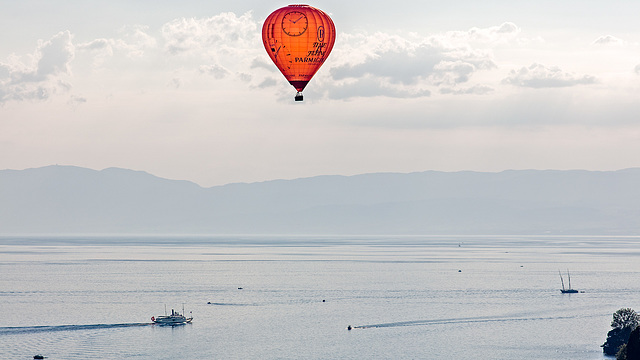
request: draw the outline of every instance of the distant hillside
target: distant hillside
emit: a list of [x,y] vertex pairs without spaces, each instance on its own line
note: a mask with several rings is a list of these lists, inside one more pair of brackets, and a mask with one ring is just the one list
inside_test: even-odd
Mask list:
[[292,180],[279,180],[247,184],[235,184],[205,188],[191,182],[162,179],[144,172],[113,168],[98,171],[70,166],[49,166],[41,168],[22,170],[0,170],[0,234],[106,233],[207,234],[583,234],[592,235],[609,234],[622,235],[640,234],[640,168],[609,172],[521,170],[496,173],[431,171],[407,174],[383,173],[352,176],[322,176]]

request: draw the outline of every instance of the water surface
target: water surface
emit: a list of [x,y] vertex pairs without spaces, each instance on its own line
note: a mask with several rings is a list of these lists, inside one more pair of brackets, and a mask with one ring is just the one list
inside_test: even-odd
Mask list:
[[[18,237],[0,236],[0,359],[30,359],[39,352],[51,359],[329,359],[333,358],[516,359],[604,359],[600,345],[604,343],[613,312],[622,307],[640,308],[640,237],[407,236],[285,237],[271,236],[84,236]],[[187,313],[192,312],[194,323],[173,328],[150,325],[151,316],[163,315],[165,307],[182,311],[183,303]],[[585,293],[561,295],[558,270],[571,270],[572,286]]]

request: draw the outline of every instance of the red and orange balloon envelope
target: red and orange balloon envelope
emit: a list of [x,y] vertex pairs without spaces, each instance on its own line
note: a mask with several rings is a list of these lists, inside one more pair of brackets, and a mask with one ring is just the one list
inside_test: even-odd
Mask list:
[[275,11],[268,16],[263,25],[262,32],[263,43],[267,52],[275,64],[289,82],[298,92],[295,98],[296,102],[303,100],[302,91],[327,58],[332,49],[335,42],[335,27],[333,22],[327,14],[320,10],[307,5],[290,5]]

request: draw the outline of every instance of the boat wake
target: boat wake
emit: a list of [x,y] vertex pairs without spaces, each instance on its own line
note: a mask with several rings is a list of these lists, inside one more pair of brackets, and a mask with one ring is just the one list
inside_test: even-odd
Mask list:
[[353,326],[350,328],[355,329],[380,328],[402,327],[407,326],[418,326],[439,325],[456,324],[477,323],[500,322],[527,321],[552,320],[573,319],[576,317],[574,316],[564,316],[542,317],[504,317],[478,317],[460,318],[440,319],[418,320],[413,321],[397,322],[376,324]]
[[209,302],[206,304],[210,305],[223,306],[260,306],[259,304],[251,303],[223,303]]
[[77,325],[40,326],[18,327],[0,327],[0,336],[4,335],[19,334],[43,332],[72,331],[83,330],[106,329],[112,328],[135,327],[153,325],[153,323],[123,323],[121,324],[99,324]]

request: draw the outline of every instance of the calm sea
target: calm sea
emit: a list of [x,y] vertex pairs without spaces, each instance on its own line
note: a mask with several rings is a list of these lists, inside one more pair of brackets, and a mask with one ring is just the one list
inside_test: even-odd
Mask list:
[[[0,359],[31,359],[39,353],[51,360],[88,359],[532,359],[604,359],[601,349],[614,311],[626,306],[640,311],[640,237],[414,236],[410,237],[338,236],[216,236],[20,237],[0,236]],[[183,308],[194,316],[193,324],[173,327],[151,326],[149,318]],[[584,293],[561,295],[559,271],[571,273],[571,285]]]

